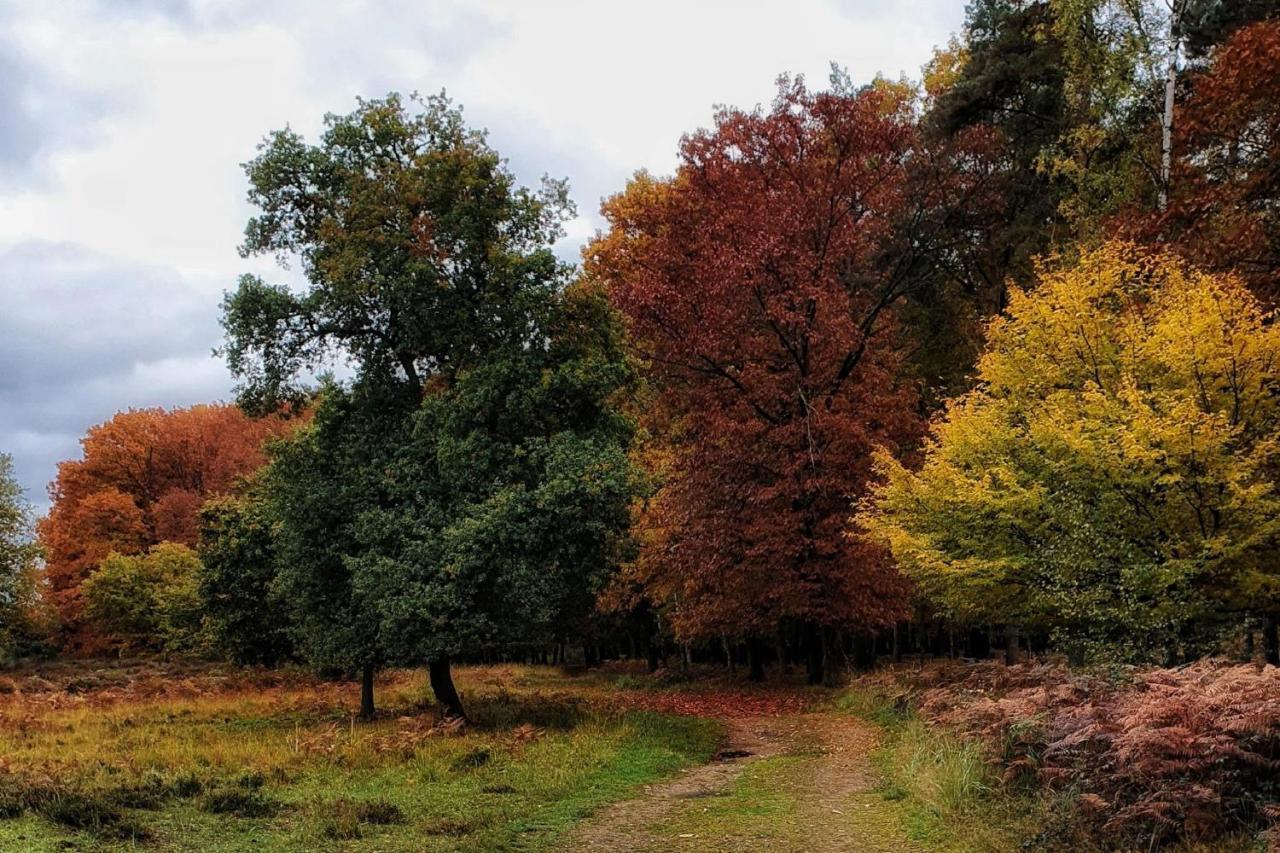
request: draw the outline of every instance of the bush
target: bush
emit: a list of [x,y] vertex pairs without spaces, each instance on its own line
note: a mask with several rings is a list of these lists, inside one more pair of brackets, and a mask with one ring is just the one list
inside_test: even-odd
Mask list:
[[1184,840],[1205,841],[1244,831],[1261,831],[1280,814],[1280,668],[1206,661],[1185,668],[1137,670],[1120,679],[1076,673],[1059,664],[946,664],[911,673],[896,671],[870,679],[875,686],[910,697],[927,721],[947,727],[983,747],[989,759],[1002,770],[1004,783],[1037,783],[1068,791],[1075,805],[1074,830],[1080,838],[1127,846]]
[[1132,689],[1063,709],[1053,718],[1052,736],[1045,753],[1045,772],[1052,777],[1068,773],[1084,780],[1083,806],[1102,821],[1105,833],[1126,838],[1185,837],[1198,840],[1214,838],[1226,832],[1265,825],[1280,800],[1280,670],[1273,666],[1233,665],[1205,662],[1182,669],[1145,672]]
[[388,825],[405,823],[405,817],[401,809],[393,803],[383,800],[356,801],[345,799],[339,799],[325,806],[326,817],[321,825],[321,835],[326,838],[336,840],[345,840],[361,838],[361,825]]
[[190,650],[199,644],[201,612],[198,590],[200,562],[191,548],[175,543],[163,543],[155,546],[144,555],[130,556],[111,554],[83,583],[82,590],[85,602],[85,614],[97,633],[122,647],[173,650]]

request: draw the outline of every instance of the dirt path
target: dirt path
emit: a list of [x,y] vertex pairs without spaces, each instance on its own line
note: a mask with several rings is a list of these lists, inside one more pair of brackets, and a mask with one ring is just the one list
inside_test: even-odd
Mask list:
[[578,828],[564,848],[575,851],[771,851],[840,851],[877,853],[915,849],[901,836],[895,812],[873,789],[877,779],[869,761],[878,739],[873,725],[828,711],[765,717],[728,718],[728,740],[715,762],[688,770],[673,780],[647,787],[644,796],[612,805]]

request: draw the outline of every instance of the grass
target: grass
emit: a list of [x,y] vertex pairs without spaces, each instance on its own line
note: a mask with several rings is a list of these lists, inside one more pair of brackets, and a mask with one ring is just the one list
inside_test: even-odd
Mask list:
[[434,727],[421,673],[389,672],[378,684],[382,715],[370,724],[354,721],[355,687],[291,675],[263,674],[260,684],[212,672],[153,679],[146,671],[123,684],[111,668],[77,677],[77,690],[68,693],[57,678],[40,675],[43,690],[21,689],[0,695],[0,850],[354,850],[547,850],[575,823],[608,802],[632,795],[640,786],[712,757],[720,738],[719,727],[710,721],[631,709],[607,701],[608,683],[598,679],[572,679],[544,667],[463,668],[457,679],[476,724],[462,734]]
[[702,800],[701,807],[695,804],[662,827],[663,834],[673,839],[685,838],[710,839],[728,837],[743,840],[749,839],[764,849],[768,842],[782,842],[799,836],[800,811],[797,790],[797,778],[803,771],[806,757],[792,754],[767,757],[747,764],[740,775],[725,793]]
[[946,731],[931,727],[910,710],[901,707],[873,689],[855,684],[836,701],[838,709],[878,724],[885,735],[872,761],[881,779],[877,795],[896,806],[898,818],[907,836],[925,849],[943,851],[1017,851],[1037,835],[1046,821],[1047,802],[1035,795],[1012,791],[999,784],[994,771],[977,744],[963,741]]

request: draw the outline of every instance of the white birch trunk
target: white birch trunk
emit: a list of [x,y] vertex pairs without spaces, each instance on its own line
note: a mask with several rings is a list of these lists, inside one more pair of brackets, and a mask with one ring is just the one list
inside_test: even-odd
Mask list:
[[1174,111],[1180,49],[1181,42],[1180,19],[1184,0],[1172,0],[1170,7],[1170,29],[1169,33],[1170,51],[1165,86],[1165,96],[1162,126],[1162,152],[1159,195],[1159,208],[1162,212],[1167,208],[1170,182],[1172,158],[1172,142],[1174,119]]

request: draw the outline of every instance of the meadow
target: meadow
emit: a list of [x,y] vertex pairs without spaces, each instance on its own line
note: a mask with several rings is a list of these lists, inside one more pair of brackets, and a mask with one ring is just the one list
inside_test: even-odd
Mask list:
[[610,698],[602,677],[570,678],[550,669],[518,667],[462,668],[458,680],[474,721],[464,730],[436,723],[421,671],[390,671],[378,679],[384,710],[370,723],[354,719],[354,684],[322,681],[300,670],[256,671],[206,665],[141,663],[61,663],[0,676],[0,850],[287,850],[538,850],[552,848],[566,829],[602,804],[629,796],[642,785],[713,757],[720,738],[719,725],[708,719],[628,707],[625,690]]

